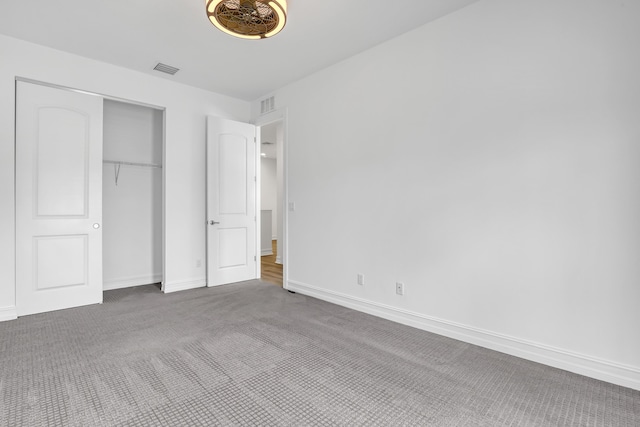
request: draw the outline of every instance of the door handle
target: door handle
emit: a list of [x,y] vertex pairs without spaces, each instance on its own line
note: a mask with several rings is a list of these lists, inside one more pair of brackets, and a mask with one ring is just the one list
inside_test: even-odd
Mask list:
[[98,223],[94,223],[93,226],[94,229],[98,229],[100,228],[100,224]]
[[210,225],[220,224],[220,222],[217,222],[213,220],[209,220],[208,223]]

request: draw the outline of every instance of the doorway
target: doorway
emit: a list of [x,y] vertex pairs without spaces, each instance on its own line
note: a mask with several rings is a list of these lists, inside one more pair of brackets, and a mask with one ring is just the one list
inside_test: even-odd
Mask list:
[[163,279],[163,202],[163,180],[162,173],[164,114],[163,110],[119,101],[104,99],[103,144],[103,290],[110,290],[149,284],[160,284]]
[[284,278],[284,250],[285,246],[284,233],[285,228],[284,179],[284,166],[285,122],[283,118],[260,125],[260,143],[261,183],[260,187],[261,211],[261,280],[281,286],[285,283]]

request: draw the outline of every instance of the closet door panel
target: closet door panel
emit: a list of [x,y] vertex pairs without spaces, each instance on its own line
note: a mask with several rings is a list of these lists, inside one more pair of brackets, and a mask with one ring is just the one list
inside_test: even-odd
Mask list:
[[16,109],[16,304],[19,316],[102,302],[102,102],[101,97],[18,81]]

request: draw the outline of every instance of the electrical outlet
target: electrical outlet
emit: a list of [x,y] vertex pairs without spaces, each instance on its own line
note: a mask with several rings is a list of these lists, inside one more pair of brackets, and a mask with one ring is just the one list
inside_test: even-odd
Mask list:
[[196,259],[196,268],[200,268],[202,266],[202,262],[199,258],[197,261]]
[[396,282],[396,294],[401,296],[404,295],[404,284],[400,282]]
[[364,275],[359,273],[358,275],[357,273],[357,284],[362,286],[363,284],[364,286]]

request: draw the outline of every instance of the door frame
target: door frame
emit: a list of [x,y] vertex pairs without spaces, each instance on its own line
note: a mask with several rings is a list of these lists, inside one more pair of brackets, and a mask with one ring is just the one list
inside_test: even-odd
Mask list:
[[[162,176],[161,180],[162,184],[162,198],[161,202],[162,212],[162,291],[164,291],[166,280],[166,107],[156,105],[104,94],[41,81],[24,77],[16,76],[14,84],[14,95],[16,103],[17,101],[17,81],[68,91],[96,96],[110,100],[154,109],[162,112],[162,145],[161,149],[162,153]],[[17,219],[17,206],[14,206],[14,228],[15,230]],[[18,242],[14,235],[14,251],[17,251]],[[14,288],[17,295],[17,282],[14,282]],[[16,133],[14,128],[14,150],[16,142],[15,137]],[[14,269],[18,266],[14,258]],[[16,159],[14,159],[14,168],[16,168]],[[16,189],[16,184],[14,180],[14,193]],[[14,105],[14,115],[17,114]]]
[[[287,108],[280,108],[260,116],[256,119],[255,124],[258,130],[263,126],[279,122],[282,122],[282,159],[278,158],[278,162],[282,162],[282,205],[277,207],[282,211],[282,238],[281,247],[277,250],[282,253],[281,258],[283,269],[283,288],[288,290],[289,243],[288,238],[289,234],[288,217],[288,204],[288,140],[288,112]],[[257,150],[258,160],[258,180],[261,174],[260,165],[260,150]],[[257,200],[260,201],[261,193],[261,186],[257,186]],[[257,238],[257,248],[261,248],[260,236],[259,232]],[[257,212],[258,217],[257,224],[261,224],[260,212],[259,208]],[[257,147],[260,147],[261,142],[261,132],[258,131],[259,138]],[[261,273],[260,268],[257,272]]]

